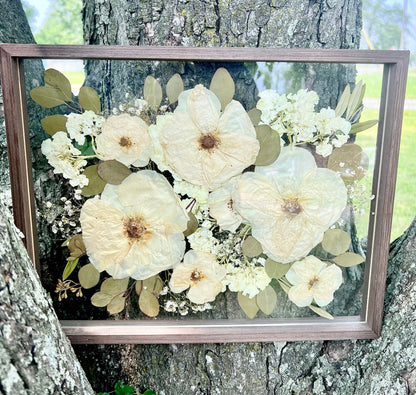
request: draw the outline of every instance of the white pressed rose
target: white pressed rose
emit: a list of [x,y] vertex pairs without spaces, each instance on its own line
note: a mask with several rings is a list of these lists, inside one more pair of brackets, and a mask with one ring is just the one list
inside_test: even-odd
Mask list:
[[222,230],[226,230],[231,232],[235,232],[242,222],[242,217],[235,210],[233,206],[234,204],[232,197],[232,191],[236,184],[236,179],[234,178],[227,183],[222,187],[210,193],[208,200],[210,215],[215,219]]
[[252,227],[252,235],[262,244],[264,252],[271,258],[277,262],[286,263],[292,262],[306,256],[312,248],[322,241],[324,232],[339,218],[346,205],[347,197],[346,187],[339,175],[331,170],[317,167],[311,153],[302,148],[284,147],[275,163],[269,166],[256,167],[255,173],[248,172],[239,177],[233,198],[235,209]]
[[100,272],[104,270],[116,279],[124,278],[129,276],[138,280],[145,279],[174,266],[181,261],[185,250],[185,245],[183,233],[187,226],[188,217],[169,183],[162,175],[150,170],[144,170],[130,175],[119,185],[106,185],[101,197],[87,200],[81,210],[80,218],[83,238],[90,261]]
[[334,292],[339,288],[343,281],[341,269],[335,265],[328,265],[317,258],[313,256],[309,256],[299,261],[295,262],[286,274],[286,279],[293,285],[290,289],[288,295],[290,300],[300,307],[304,307],[309,305],[314,301],[320,306],[326,306],[332,301]]
[[128,166],[132,165],[138,167],[146,166],[149,162],[151,151],[151,140],[148,131],[148,126],[142,119],[136,116],[131,116],[127,114],[112,115],[102,124],[101,134],[98,135],[96,140],[98,153],[103,156],[104,160],[114,159]]
[[240,103],[232,100],[221,114],[219,100],[213,93],[201,85],[197,85],[195,88],[182,92],[178,100],[178,106],[173,114],[166,117],[159,131],[159,140],[164,156],[164,161],[182,179],[193,184],[201,185],[210,190],[216,189],[234,176],[241,173],[245,168],[253,164],[259,151],[259,143],[256,138],[255,130],[247,114]]
[[215,256],[209,253],[191,250],[185,254],[183,261],[174,268],[169,285],[172,292],[179,293],[188,289],[187,296],[191,302],[198,304],[202,304],[207,302],[214,301],[215,297],[221,292],[223,287],[221,282],[226,273],[225,268],[217,263]]

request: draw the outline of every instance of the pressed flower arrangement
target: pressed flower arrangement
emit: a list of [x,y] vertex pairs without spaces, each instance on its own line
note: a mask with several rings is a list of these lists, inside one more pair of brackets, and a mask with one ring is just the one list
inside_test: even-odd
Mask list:
[[[215,308],[215,300],[220,293],[228,291],[237,293],[238,304],[249,318],[254,318],[259,310],[269,316],[276,308],[278,290],[282,288],[297,307],[307,307],[323,317],[333,318],[325,309],[343,283],[342,267],[359,265],[365,258],[350,251],[351,238],[343,229],[343,212],[352,201],[351,190],[366,173],[366,156],[358,145],[351,142],[351,135],[371,126],[377,122],[358,123],[365,87],[358,83],[352,92],[346,87],[336,108],[315,110],[319,97],[314,91],[300,90],[294,94],[280,95],[271,89],[260,92],[256,108],[246,110],[234,97],[235,83],[225,68],[219,68],[213,75],[209,89],[198,83],[186,90],[180,74],[172,75],[165,88],[166,98],[159,82],[151,75],[145,79],[142,96],[114,109],[110,115],[102,113],[99,94],[89,87],[82,87],[77,100],[72,98],[70,83],[58,70],[45,70],[45,85],[31,90],[31,99],[47,108],[65,104],[72,109],[68,115],[52,115],[42,120],[42,126],[51,137],[42,142],[42,150],[56,174],[61,174],[74,189],[75,206],[66,200],[67,212],[66,227],[59,221],[53,224],[53,232],[65,234],[69,256],[56,290],[61,301],[71,291],[82,297],[82,289],[97,288],[90,300],[95,307],[107,309],[111,315],[122,312],[133,291],[138,295],[138,307],[146,316],[156,317],[162,308],[168,313],[181,315]],[[327,158],[327,168],[317,167],[315,157]]]

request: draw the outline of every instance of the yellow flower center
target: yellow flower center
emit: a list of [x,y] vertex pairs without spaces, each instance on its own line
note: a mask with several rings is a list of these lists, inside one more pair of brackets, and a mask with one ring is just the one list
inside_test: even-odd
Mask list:
[[204,149],[205,150],[210,151],[218,146],[220,141],[217,137],[211,134],[204,134],[200,137],[199,142],[200,148]]
[[140,240],[146,231],[146,227],[143,224],[141,219],[139,218],[128,218],[124,220],[124,232],[125,236],[129,239],[130,242],[132,242]]
[[297,199],[287,199],[289,200],[285,200],[282,206],[282,210],[287,213],[292,215],[296,215],[302,212],[302,208],[299,203]]
[[202,273],[196,269],[193,269],[195,270],[191,273],[190,280],[195,283],[199,282],[203,277],[204,277]]
[[131,147],[132,146],[132,142],[130,138],[124,136],[120,138],[119,143],[120,146],[127,149]]
[[311,279],[309,280],[308,284],[308,288],[309,290],[313,288],[313,287],[319,283],[319,279],[316,275]]

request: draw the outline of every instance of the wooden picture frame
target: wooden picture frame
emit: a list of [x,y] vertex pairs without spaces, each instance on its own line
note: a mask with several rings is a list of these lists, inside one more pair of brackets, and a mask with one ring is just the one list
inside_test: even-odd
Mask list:
[[376,198],[372,201],[361,315],[336,317],[332,321],[321,318],[266,319],[244,320],[204,320],[170,321],[158,320],[122,321],[60,321],[65,332],[73,343],[196,343],[355,339],[370,339],[379,337],[381,332],[387,266],[394,195],[409,55],[409,51],[326,50],[314,49],[230,48],[140,47],[108,46],[58,46],[15,44],[1,44],[1,79],[3,95],[15,224],[24,233],[27,252],[34,263],[38,268],[38,246],[35,219],[35,211],[23,64],[23,59],[58,59],[187,60],[232,62],[239,61],[265,61],[360,64],[375,64],[384,66],[379,117],[376,160],[373,182],[373,192]]

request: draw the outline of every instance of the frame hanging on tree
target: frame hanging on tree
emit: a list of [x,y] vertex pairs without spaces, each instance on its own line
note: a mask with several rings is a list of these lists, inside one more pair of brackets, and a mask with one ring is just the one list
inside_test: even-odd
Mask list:
[[[143,98],[116,108],[111,114],[101,110],[99,93],[88,87],[81,88],[77,99],[72,95],[69,83],[59,71],[45,71],[45,85],[31,90],[31,99],[49,109],[65,104],[77,114],[55,114],[44,119],[42,126],[51,137],[41,148],[56,173],[72,186],[83,191],[80,225],[83,236],[72,236],[66,243],[71,253],[61,283],[60,299],[70,290],[82,294],[82,290],[102,286],[91,298],[92,303],[116,314],[122,311],[131,292],[138,301],[139,315],[156,318],[112,320],[62,320],[61,324],[73,343],[180,343],[354,339],[380,337],[395,184],[409,55],[408,51],[320,50],[311,49],[60,46],[1,44],[1,72],[15,224],[24,233],[27,252],[39,271],[39,260],[34,193],[23,63],[27,59],[74,59],[170,62],[217,64],[208,90],[196,77],[185,81],[175,72],[166,85],[166,99],[159,81],[151,76],[143,79]],[[246,108],[235,98],[244,94],[244,89],[236,85],[226,66],[249,62],[260,76],[258,62],[265,62],[273,70],[273,63],[350,64],[383,65],[383,75],[378,120],[360,122],[364,90],[360,82],[352,89],[346,87],[334,109],[314,110],[319,98],[316,93],[302,90],[286,95],[270,89],[262,90],[254,109]],[[340,217],[353,206],[353,195],[367,169],[366,156],[352,136],[376,124],[378,129],[369,213],[367,254],[364,260],[350,247],[351,240]],[[364,282],[360,315],[332,316],[326,309],[352,266],[364,264]],[[233,301],[246,315],[225,319],[182,319],[182,312],[209,310],[226,289],[237,294]],[[322,317],[270,318],[283,300],[316,313]],[[79,285],[64,281],[79,266]],[[163,318],[157,317],[162,299],[165,312]],[[55,154],[64,150],[67,156]]]

